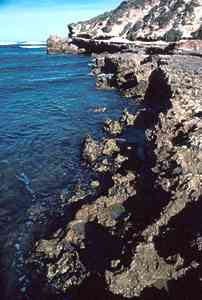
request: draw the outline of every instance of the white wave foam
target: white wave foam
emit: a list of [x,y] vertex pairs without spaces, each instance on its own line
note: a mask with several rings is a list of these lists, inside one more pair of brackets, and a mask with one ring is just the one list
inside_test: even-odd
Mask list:
[[0,46],[17,46],[21,47],[34,48],[34,47],[39,48],[39,47],[41,48],[45,48],[46,46],[46,42],[42,41],[30,41],[18,42],[20,41],[16,42],[12,42],[0,41]]
[[34,45],[32,46],[37,45],[46,45],[46,42],[44,41],[23,41],[25,42],[20,42],[17,44],[24,45],[29,45],[27,46],[32,45]]
[[44,45],[19,45],[20,48],[29,48],[27,49],[34,48],[46,48],[46,46]]
[[0,41],[0,46],[4,46],[17,45],[17,42],[12,42]]

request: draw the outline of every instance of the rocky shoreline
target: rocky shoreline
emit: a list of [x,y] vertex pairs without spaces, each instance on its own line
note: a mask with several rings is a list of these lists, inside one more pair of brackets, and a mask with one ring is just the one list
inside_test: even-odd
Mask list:
[[[106,120],[103,125],[104,138],[97,140],[90,136],[85,137],[81,149],[81,160],[83,167],[88,168],[93,172],[93,178],[88,187],[78,185],[72,195],[65,192],[55,199],[43,199],[40,204],[33,207],[22,226],[21,234],[25,242],[24,249],[19,248],[17,237],[11,236],[2,253],[0,286],[5,292],[2,297],[7,300],[13,300],[13,294],[16,300],[28,299],[81,300],[122,300],[126,299],[151,300],[200,300],[202,293],[202,224],[201,220],[202,198],[202,72],[201,8],[200,1],[129,0],[124,2],[115,10],[87,21],[69,25],[70,35],[66,40],[54,35],[48,38],[47,45],[47,54],[83,54],[92,55],[92,72],[95,76],[97,89],[116,89],[134,104],[134,111],[129,112],[125,108],[119,120]],[[105,107],[97,107],[96,112],[103,112]],[[20,273],[16,272],[18,263]],[[14,248],[9,245],[14,241]]]
[[99,39],[89,39],[81,37],[76,36],[71,38],[63,39],[58,36],[50,36],[47,41],[47,50],[48,54],[66,54],[70,53],[77,54],[90,54],[95,53],[97,54],[105,52],[111,53],[124,52],[140,53],[142,54],[153,55],[157,54],[166,55],[173,55],[173,54],[197,56],[202,57],[202,40],[197,39],[193,40],[186,39],[174,42],[168,41],[129,41],[121,38]]
[[125,95],[138,103],[138,111],[132,114],[125,110],[120,120],[107,120],[103,128],[108,136],[97,142],[91,136],[86,137],[83,146],[82,157],[87,166],[94,171],[95,179],[91,184],[88,191],[79,189],[72,198],[61,195],[64,206],[66,220],[62,228],[48,234],[48,238],[39,240],[36,244],[26,262],[31,278],[32,286],[29,292],[33,299],[38,299],[39,290],[43,299],[84,299],[112,299],[199,299],[202,292],[202,257],[201,196],[202,168],[201,164],[202,142],[202,69],[201,58],[193,55],[150,55],[143,53],[138,54],[124,51],[111,54],[101,54],[95,57],[93,71],[96,77],[96,83],[99,88],[117,88]]

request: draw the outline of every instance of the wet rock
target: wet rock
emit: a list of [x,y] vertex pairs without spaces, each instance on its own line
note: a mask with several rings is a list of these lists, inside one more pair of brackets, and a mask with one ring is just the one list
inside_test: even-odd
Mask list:
[[123,133],[126,128],[134,125],[139,114],[140,113],[134,113],[136,114],[130,113],[129,113],[127,109],[124,109],[122,115],[119,120],[113,120],[107,119],[104,124],[104,131],[105,131],[111,136],[117,136]]
[[67,193],[66,189],[62,189],[64,190],[62,191],[60,197],[62,204],[64,207],[72,204],[78,202],[82,202],[84,199],[92,194],[92,190],[89,188],[90,189],[85,189],[80,186],[80,184],[78,184],[74,187],[73,196],[71,191],[71,193],[68,191]]
[[98,107],[93,110],[95,113],[102,113],[106,111],[107,110],[106,107]]
[[127,201],[128,197],[134,195],[135,191],[133,185],[134,180],[135,182],[135,176],[129,172],[126,176],[122,176],[119,174],[113,175],[112,180],[114,181],[114,185],[109,189],[107,197],[101,197],[96,200],[91,206],[85,206],[81,210],[77,217],[87,218],[88,221],[93,221],[97,218],[98,223],[104,226],[108,227],[112,227],[116,225],[120,220],[121,215],[125,213],[126,211],[123,205],[125,201]]
[[104,155],[111,156],[115,153],[118,153],[120,150],[118,146],[117,147],[117,143],[116,140],[112,139],[109,139],[104,142],[103,153]]
[[114,136],[119,135],[122,131],[122,127],[120,122],[118,121],[114,121],[109,119],[105,121],[104,126],[104,130],[109,133],[109,134]]
[[127,111],[127,109],[124,109],[123,113],[120,120],[121,123],[126,126],[132,126],[134,125],[138,114],[132,114]]
[[[127,202],[128,197],[135,193],[133,185],[135,177],[132,173],[128,173],[125,177],[118,174],[113,177],[114,185],[109,191],[109,195],[97,197],[91,204],[86,204],[82,205],[73,218],[68,224],[64,231],[55,234],[55,238],[43,240],[40,240],[37,244],[32,256],[27,261],[27,266],[32,270],[33,282],[40,282],[43,284],[43,288],[50,294],[61,292],[63,293],[82,284],[83,280],[89,277],[90,273],[83,260],[83,256],[90,255],[89,241],[87,237],[89,224],[96,226],[103,226],[103,228],[112,228],[122,220],[126,214],[126,210],[123,205],[126,200]],[[107,252],[102,259],[107,260]],[[99,261],[97,261],[97,266],[99,269]],[[97,238],[95,234],[93,238]]]
[[85,160],[90,163],[93,163],[102,153],[102,147],[95,141],[94,141],[92,137],[88,136],[85,139],[83,149],[82,155],[84,160]]

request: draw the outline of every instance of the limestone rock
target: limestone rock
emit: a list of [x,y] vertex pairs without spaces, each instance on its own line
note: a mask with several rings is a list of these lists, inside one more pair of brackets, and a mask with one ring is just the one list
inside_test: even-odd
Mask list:
[[[201,257],[201,239],[202,233],[201,218],[202,172],[201,157],[202,125],[201,121],[202,103],[202,69],[200,57],[175,55],[166,55],[155,57],[145,57],[139,60],[133,53],[127,53],[127,61],[131,60],[130,69],[134,76],[146,80],[147,88],[141,103],[141,108],[136,115],[125,110],[119,122],[123,126],[128,126],[136,135],[140,129],[144,135],[145,142],[136,140],[135,145],[115,137],[105,138],[100,141],[96,141],[88,136],[84,142],[83,157],[95,172],[100,184],[98,191],[91,196],[81,197],[80,201],[70,201],[71,205],[66,207],[73,210],[65,224],[60,230],[49,235],[47,239],[39,240],[30,258],[29,262],[35,281],[43,278],[43,283],[46,288],[52,287],[51,293],[62,295],[66,292],[74,295],[76,300],[82,299],[84,291],[86,297],[90,296],[100,300],[113,298],[148,299],[162,299],[162,294],[165,299],[198,299],[201,294],[202,262]],[[123,71],[123,79],[127,81],[125,75],[125,55],[119,54],[107,55],[108,64],[104,64],[106,73],[108,68],[116,73],[118,69]],[[91,288],[93,283],[99,283],[99,291],[87,288],[86,281]],[[144,153],[144,160],[138,155],[140,147]],[[117,68],[111,63],[119,60]]]
[[47,43],[47,51],[49,54],[66,53],[71,53],[75,54],[80,53],[84,53],[85,51],[84,49],[80,49],[74,44],[73,44],[71,39],[63,39],[60,37],[56,35],[52,35],[48,38]]
[[122,39],[135,40],[155,40],[176,41],[176,40],[193,38],[197,39],[201,39],[201,28],[202,4],[200,0],[190,0],[186,1],[170,0],[166,1],[162,0],[154,0],[150,1],[146,0],[129,0],[121,3],[117,8],[112,11],[91,19],[87,21],[69,25],[70,37],[76,37],[74,36],[90,39],[108,39],[114,37],[121,37]]

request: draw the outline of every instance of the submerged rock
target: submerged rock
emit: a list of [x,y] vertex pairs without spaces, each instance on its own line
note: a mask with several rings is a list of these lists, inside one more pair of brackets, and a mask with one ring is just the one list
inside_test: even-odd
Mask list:
[[105,107],[98,107],[93,110],[95,113],[102,113],[106,111],[108,109]]
[[[1,207],[3,208],[9,207],[9,206],[14,209],[15,209],[17,205],[19,207],[20,205],[22,209],[25,209],[29,204],[34,196],[33,191],[32,192],[30,185],[29,187],[29,182],[26,182],[22,176],[22,174],[18,174],[14,168],[6,161],[1,161],[0,164],[0,199]],[[17,199],[21,199],[23,197],[21,203],[16,203]]]

